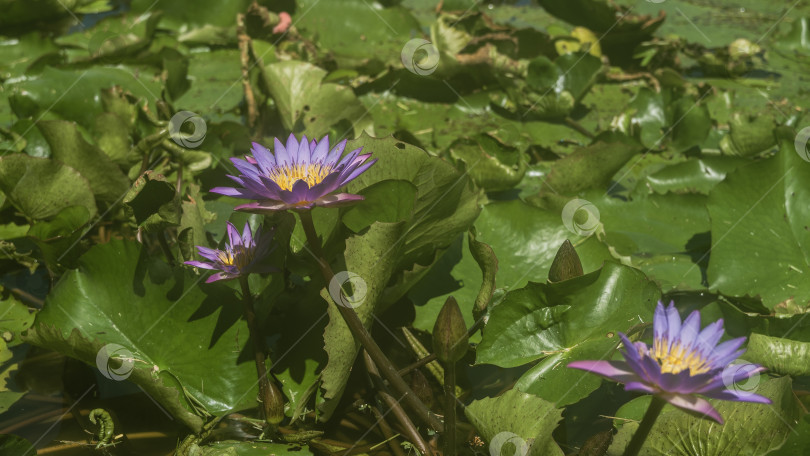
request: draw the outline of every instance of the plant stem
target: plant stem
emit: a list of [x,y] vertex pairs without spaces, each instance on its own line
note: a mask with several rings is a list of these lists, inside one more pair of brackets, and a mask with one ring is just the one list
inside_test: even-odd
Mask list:
[[369,407],[377,420],[377,424],[387,441],[390,450],[396,456],[406,456],[402,448],[396,440],[396,437],[400,435],[395,433],[385,419],[385,415],[381,412],[377,406]]
[[421,359],[406,367],[399,370],[398,372],[402,377],[413,371],[436,360],[437,358],[435,354],[431,354]]
[[570,117],[566,117],[564,120],[564,123],[571,128],[575,130],[581,134],[589,138],[594,138],[594,134],[592,133]]
[[402,408],[397,400],[392,396],[379,375],[379,371],[366,350],[364,350],[363,355],[366,366],[375,388],[378,390],[378,394],[386,404],[405,430],[406,436],[417,448],[422,455],[432,456],[433,454],[429,446],[419,433],[416,427]]
[[444,455],[452,455],[456,454],[456,403],[457,399],[455,393],[455,389],[456,383],[455,378],[456,362],[447,362],[444,367],[444,383],[443,387],[444,391],[445,407],[444,426],[445,424],[444,435]]
[[[431,412],[405,382],[391,362],[376,343],[361,321],[354,308],[337,304],[336,307],[354,336],[358,339],[378,368],[383,377],[388,381],[393,389],[404,395],[403,401],[412,409],[423,422],[435,430],[441,432],[444,426],[436,415]],[[309,247],[316,259],[327,286],[327,288],[335,276],[326,260],[309,211],[301,211],[299,214]]]
[[241,13],[236,16],[237,26],[237,30],[238,46],[240,53],[241,70],[246,107],[247,107],[247,124],[249,129],[255,138],[261,138],[261,125],[259,125],[259,131],[255,131],[259,114],[256,106],[256,102],[253,90],[250,83],[250,77],[249,72],[252,67],[250,64],[250,57],[252,45],[250,36],[246,33],[245,20],[245,15]]
[[284,398],[274,383],[269,382],[265,361],[267,356],[263,344],[263,339],[257,326],[252,294],[250,292],[247,275],[239,278],[243,296],[243,313],[248,325],[249,337],[252,342],[259,385],[259,392],[262,405],[262,415],[266,422],[275,430],[284,417]]
[[639,452],[648,435],[666,402],[665,400],[653,395],[652,400],[638,428],[632,438],[630,443],[625,450],[624,456],[636,456]]

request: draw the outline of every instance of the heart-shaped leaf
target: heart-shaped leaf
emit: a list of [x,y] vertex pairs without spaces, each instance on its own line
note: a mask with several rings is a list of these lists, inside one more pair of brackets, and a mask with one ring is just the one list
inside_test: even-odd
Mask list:
[[[37,315],[34,325],[25,338],[27,342],[62,352],[101,369],[102,375],[116,379],[127,378],[138,385],[181,422],[197,431],[203,424],[202,416],[256,406],[256,374],[251,355],[245,352],[247,327],[240,319],[242,309],[232,289],[214,284],[199,284],[201,277],[196,277],[187,270],[171,270],[165,263],[149,258],[140,245],[129,241],[114,240],[94,247],[79,259],[79,268],[66,273],[47,298],[45,306]],[[132,360],[128,365],[116,366],[102,348],[117,344],[118,353],[128,353]]]
[[710,288],[721,293],[734,296],[759,296],[766,307],[770,309],[782,302],[792,299],[803,306],[810,303],[810,282],[806,278],[810,270],[810,231],[807,227],[810,216],[810,185],[810,164],[801,158],[794,148],[794,137],[791,130],[780,131],[780,151],[774,156],[739,168],[714,188],[709,197],[708,208],[711,220],[712,249],[707,272]]
[[627,333],[630,328],[651,318],[655,304],[661,296],[657,286],[638,270],[608,261],[603,268],[583,276],[552,284],[531,283],[525,288],[508,293],[502,302],[493,308],[477,351],[477,363],[495,364],[501,367],[515,367],[540,359],[541,361],[522,376],[517,385],[521,390],[535,394],[560,406],[576,402],[597,388],[601,382],[598,377],[565,367],[571,361],[583,359],[608,359],[618,343],[618,332]]

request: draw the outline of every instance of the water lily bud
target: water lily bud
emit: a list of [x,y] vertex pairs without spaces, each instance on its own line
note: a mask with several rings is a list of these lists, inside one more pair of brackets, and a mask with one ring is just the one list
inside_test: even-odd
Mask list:
[[583,275],[583,269],[577,253],[570,241],[566,239],[557,252],[550,268],[548,276],[549,282],[559,282],[573,278],[578,277]]
[[448,297],[439,314],[433,329],[433,347],[439,360],[446,363],[454,363],[460,360],[465,354],[468,348],[468,343],[467,328],[459,307],[455,299],[452,297]]

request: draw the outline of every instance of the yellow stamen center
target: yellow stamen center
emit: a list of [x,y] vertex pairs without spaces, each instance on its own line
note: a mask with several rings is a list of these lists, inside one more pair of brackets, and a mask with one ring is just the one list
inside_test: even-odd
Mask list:
[[233,246],[233,247],[225,251],[220,252],[218,257],[223,265],[234,266],[241,270],[251,262],[253,251],[242,246]]
[[668,373],[677,374],[688,369],[691,376],[700,374],[710,371],[707,361],[702,354],[690,347],[683,347],[680,342],[676,342],[671,345],[664,339],[654,341],[653,348],[650,354],[661,366],[662,373]]
[[313,163],[311,164],[294,164],[283,167],[279,167],[272,170],[267,177],[274,181],[282,190],[291,190],[296,181],[301,180],[307,183],[310,188],[324,180],[329,175],[332,170],[330,166],[325,166],[319,163]]

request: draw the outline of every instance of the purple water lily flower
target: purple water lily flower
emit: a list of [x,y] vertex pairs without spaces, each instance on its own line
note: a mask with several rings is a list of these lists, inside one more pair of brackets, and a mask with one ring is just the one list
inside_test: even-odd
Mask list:
[[330,150],[328,135],[319,141],[308,142],[306,136],[299,142],[292,133],[284,146],[278,139],[274,139],[274,153],[254,141],[251,155],[244,160],[236,158],[230,159],[241,174],[237,176],[227,176],[243,188],[215,187],[212,192],[234,197],[256,200],[255,202],[237,206],[236,210],[263,213],[290,209],[306,210],[316,206],[333,206],[347,204],[364,199],[363,196],[345,193],[331,194],[367,170],[376,160],[367,161],[371,154],[360,155],[361,149],[353,150],[340,159],[347,140],[342,141]]
[[247,222],[241,235],[233,224],[227,221],[227,230],[229,242],[224,250],[213,249],[197,245],[198,253],[209,261],[188,261],[184,263],[195,267],[221,271],[207,278],[206,283],[237,278],[252,272],[259,273],[271,272],[276,269],[259,263],[268,252],[270,243],[273,237],[273,232],[261,234],[261,228],[256,229],[255,236],[252,232]]
[[620,333],[624,347],[624,361],[578,361],[570,363],[568,367],[584,370],[624,384],[626,390],[653,394],[665,400],[675,407],[707,416],[723,425],[723,419],[708,401],[697,395],[724,400],[770,404],[770,399],[754,393],[733,388],[735,384],[765,370],[762,366],[748,363],[731,365],[745,350],[739,348],[745,342],[745,337],[730,340],[717,345],[723,334],[723,319],[718,320],[700,331],[700,313],[694,310],[682,323],[678,312],[672,303],[666,308],[659,302],[656,309],[653,322],[654,341],[652,348],[641,342],[632,343],[624,334]]

